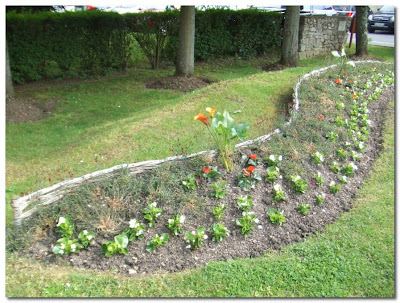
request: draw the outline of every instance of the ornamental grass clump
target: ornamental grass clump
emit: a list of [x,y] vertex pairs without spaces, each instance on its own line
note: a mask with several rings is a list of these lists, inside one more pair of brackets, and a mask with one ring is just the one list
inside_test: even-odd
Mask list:
[[202,122],[207,128],[212,138],[217,146],[223,161],[225,167],[227,171],[233,171],[234,163],[235,146],[238,141],[244,141],[250,124],[248,122],[241,124],[236,124],[234,120],[226,110],[222,115],[219,111],[215,114],[216,110],[207,106],[206,111],[210,114],[211,121],[202,113],[197,114],[194,119]]

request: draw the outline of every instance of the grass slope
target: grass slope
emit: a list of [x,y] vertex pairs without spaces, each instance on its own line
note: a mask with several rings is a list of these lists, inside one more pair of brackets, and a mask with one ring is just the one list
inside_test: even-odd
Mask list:
[[375,163],[370,177],[356,199],[355,208],[344,214],[322,234],[307,239],[302,243],[289,246],[281,252],[272,252],[261,258],[233,260],[211,263],[203,268],[182,273],[144,277],[126,278],[110,273],[99,273],[54,266],[49,267],[21,258],[9,257],[7,264],[6,296],[11,297],[42,297],[234,297],[394,297],[394,114],[394,104],[392,101],[384,134],[384,149]]

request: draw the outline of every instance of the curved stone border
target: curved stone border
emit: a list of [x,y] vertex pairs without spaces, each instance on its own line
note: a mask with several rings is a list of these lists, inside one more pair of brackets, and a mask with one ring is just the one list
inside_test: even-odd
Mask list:
[[[13,201],[12,205],[14,212],[14,220],[16,225],[20,225],[22,220],[33,214],[40,206],[44,206],[56,202],[73,189],[85,182],[94,182],[105,177],[111,177],[115,175],[120,171],[124,169],[128,170],[131,176],[154,168],[163,163],[186,159],[205,154],[207,153],[212,156],[216,156],[217,150],[203,151],[186,156],[176,156],[170,157],[160,160],[149,160],[141,162],[128,164],[122,164],[106,169],[87,174],[81,177],[76,178],[58,183],[50,187],[42,189],[19,198]],[[311,72],[304,75],[300,78],[294,88],[293,99],[294,106],[289,121],[285,123],[285,126],[291,123],[296,114],[299,109],[299,99],[298,90],[303,80],[307,79],[311,76],[316,76],[329,69],[336,67],[337,63]],[[237,148],[248,146],[256,142],[267,141],[272,135],[281,133],[279,127],[272,132],[254,139],[243,142],[236,145]],[[29,210],[24,211],[30,204],[38,200],[39,197],[41,202]],[[372,60],[358,61],[354,63],[381,63],[383,62]]]

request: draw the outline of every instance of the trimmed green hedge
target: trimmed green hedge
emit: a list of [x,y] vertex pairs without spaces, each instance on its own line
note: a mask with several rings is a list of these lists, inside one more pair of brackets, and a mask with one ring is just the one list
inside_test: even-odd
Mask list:
[[[84,11],[82,12],[66,12],[62,13],[48,12],[32,14],[22,14],[11,12],[6,15],[6,35],[13,80],[18,83],[38,80],[44,78],[79,76],[84,77],[113,70],[122,70],[126,68],[130,58],[136,50],[131,46],[136,39],[153,68],[158,68],[162,57],[175,61],[178,47],[179,11],[169,11],[161,13],[131,13],[121,15],[117,13],[97,11]],[[280,45],[280,34],[282,19],[282,14],[261,12],[256,10],[245,10],[237,11],[218,9],[210,9],[196,12],[195,60],[204,60],[221,57],[234,56],[246,59],[268,53],[271,49]]]

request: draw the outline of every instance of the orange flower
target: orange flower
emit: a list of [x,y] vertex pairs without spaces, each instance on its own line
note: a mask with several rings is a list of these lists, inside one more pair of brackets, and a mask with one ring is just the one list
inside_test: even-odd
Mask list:
[[336,79],[334,82],[337,84],[342,84],[342,83],[341,79]]
[[353,96],[353,99],[357,99],[358,97],[357,93],[356,95],[355,93]]
[[215,114],[216,109],[209,107],[207,107],[206,110],[210,115],[211,118],[215,117],[214,116],[214,112]]
[[197,114],[194,118],[194,120],[198,120],[202,122],[206,125],[209,125],[209,121],[207,117],[205,117],[205,115],[201,113]]
[[250,156],[250,160],[251,159],[255,160],[257,157],[255,154],[251,154]]
[[249,166],[247,169],[248,172],[252,173],[255,168],[254,166]]

